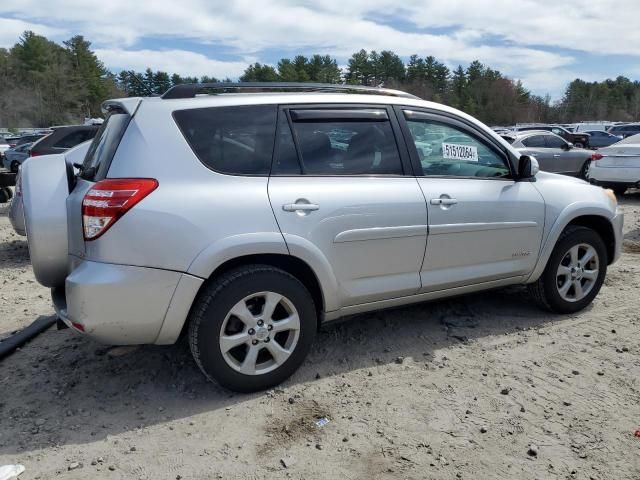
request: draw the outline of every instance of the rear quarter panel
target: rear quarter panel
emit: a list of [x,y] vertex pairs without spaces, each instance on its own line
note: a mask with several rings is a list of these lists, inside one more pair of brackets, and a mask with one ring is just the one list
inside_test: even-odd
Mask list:
[[[288,253],[271,208],[267,193],[268,177],[231,176],[217,173],[204,166],[194,154],[171,116],[172,109],[170,101],[143,101],[132,120],[115,155],[108,173],[108,178],[155,178],[159,183],[158,188],[128,212],[99,239],[86,243],[86,255],[88,259],[105,262],[165,269],[192,273],[204,278],[211,274],[214,268],[226,259],[214,245],[224,245],[224,239],[260,233],[262,253]],[[236,248],[234,254],[256,253],[248,249]]]

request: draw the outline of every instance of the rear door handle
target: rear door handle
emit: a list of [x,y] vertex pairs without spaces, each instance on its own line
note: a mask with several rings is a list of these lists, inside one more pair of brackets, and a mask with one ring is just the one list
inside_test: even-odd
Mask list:
[[291,204],[284,204],[282,207],[283,210],[287,212],[304,211],[308,212],[309,211],[314,211],[319,210],[319,205],[315,204],[305,203],[293,203]]
[[555,158],[562,156],[559,154],[554,154],[553,157],[557,157]]
[[453,198],[434,198],[429,201],[433,205],[453,205],[458,203],[457,199]]

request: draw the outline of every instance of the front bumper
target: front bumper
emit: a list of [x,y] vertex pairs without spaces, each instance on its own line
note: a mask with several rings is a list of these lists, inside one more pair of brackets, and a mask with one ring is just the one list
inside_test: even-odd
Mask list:
[[624,236],[623,232],[624,218],[624,214],[619,206],[616,208],[616,214],[611,221],[614,232],[615,243],[614,250],[614,256],[611,262],[612,263],[616,262],[621,256]]
[[176,288],[183,274],[176,272],[151,268],[82,261],[66,279],[65,288],[52,289],[52,298],[56,312],[60,319],[75,330],[85,334],[103,343],[114,345],[143,344],[154,343],[158,336]]

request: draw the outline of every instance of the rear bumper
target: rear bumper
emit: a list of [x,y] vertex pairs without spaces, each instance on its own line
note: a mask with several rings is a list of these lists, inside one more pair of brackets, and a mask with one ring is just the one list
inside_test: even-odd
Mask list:
[[[56,312],[63,322],[75,330],[93,338],[102,343],[114,345],[143,344],[156,343],[177,288],[183,276],[195,278],[182,273],[158,269],[84,261],[66,278],[65,287],[52,290],[52,298]],[[173,313],[172,320],[182,321],[179,327],[172,326],[178,332],[173,336],[164,336],[160,343],[170,343],[176,340],[191,303],[186,306],[182,304],[193,301],[195,292],[192,297],[181,295],[181,309],[174,305],[171,309]]]
[[592,162],[588,173],[590,183],[603,186],[621,186],[632,187],[640,185],[640,168],[636,167],[598,167],[597,162]]

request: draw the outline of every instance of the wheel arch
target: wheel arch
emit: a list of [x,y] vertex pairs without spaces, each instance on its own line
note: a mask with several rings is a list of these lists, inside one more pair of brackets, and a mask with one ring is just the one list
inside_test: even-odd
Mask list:
[[585,207],[569,209],[562,214],[557,218],[545,240],[541,249],[538,261],[533,271],[525,283],[530,283],[536,281],[542,274],[561,234],[570,225],[582,226],[593,229],[601,236],[606,246],[607,252],[607,263],[612,264],[615,258],[615,248],[616,240],[611,211],[601,206],[583,206]]

